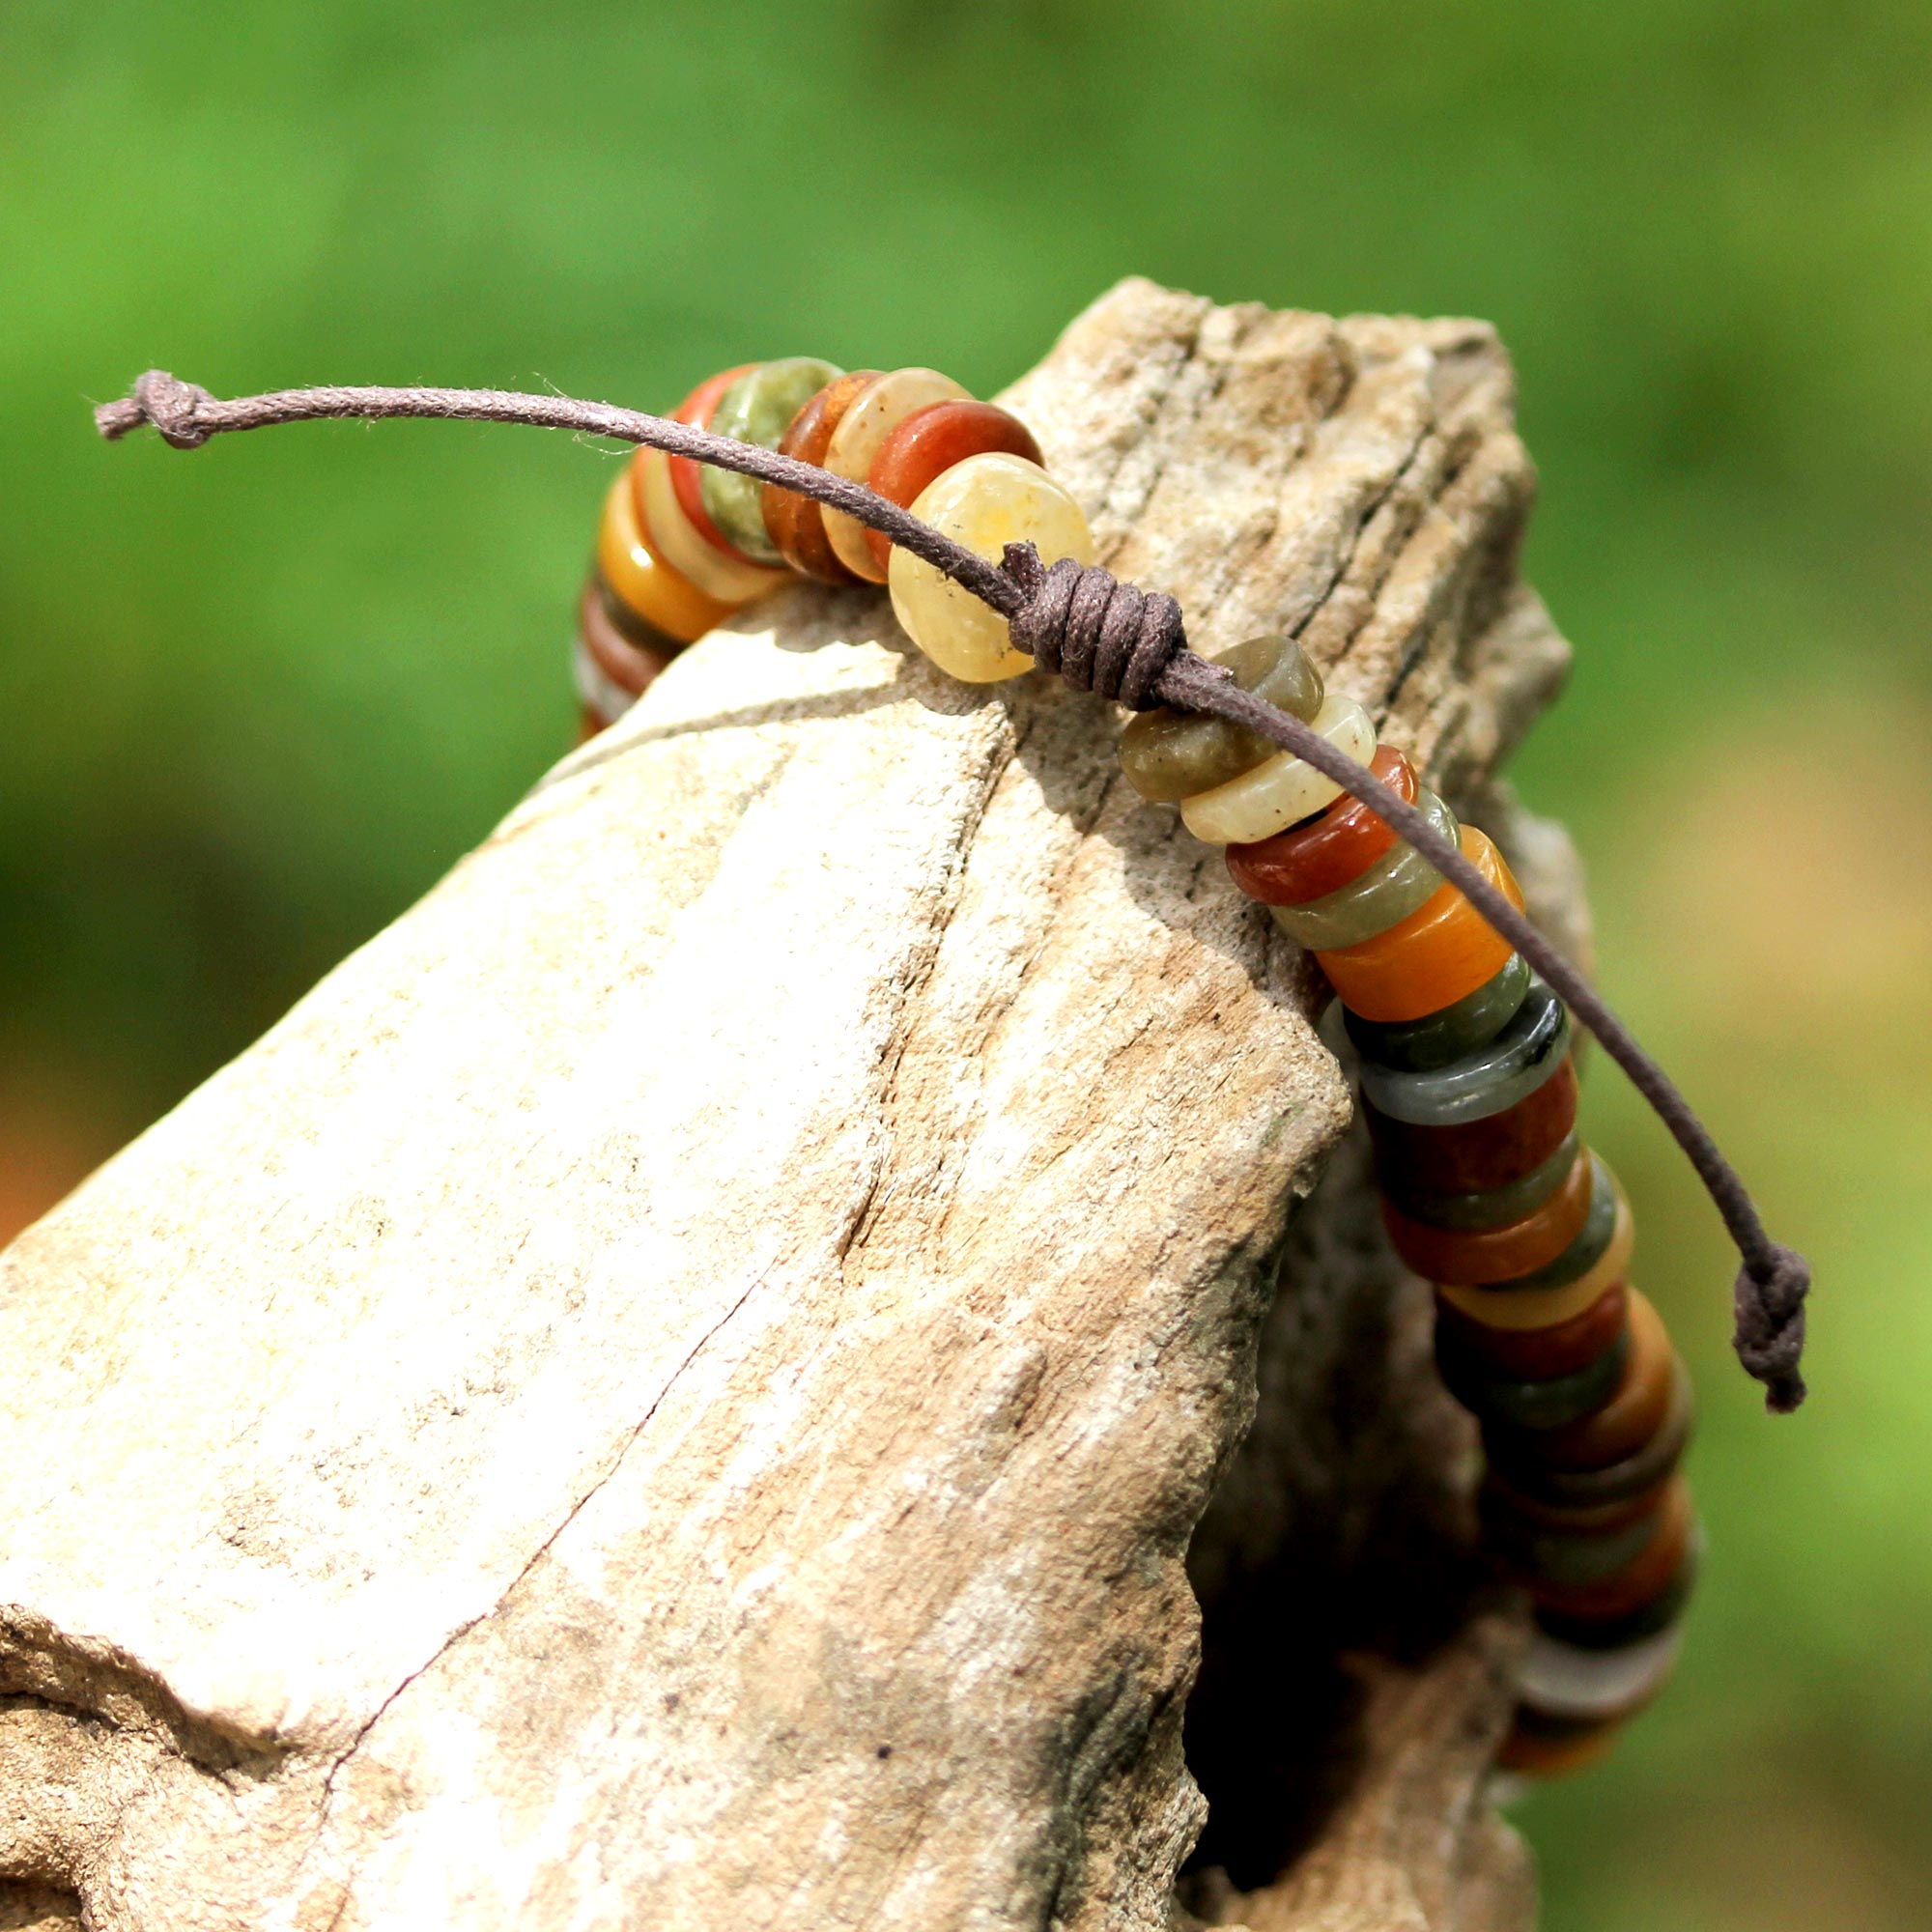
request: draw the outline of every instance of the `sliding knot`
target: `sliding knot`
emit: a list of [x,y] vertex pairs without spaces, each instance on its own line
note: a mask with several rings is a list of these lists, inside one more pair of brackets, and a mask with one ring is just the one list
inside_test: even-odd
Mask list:
[[1763,1256],[1745,1264],[1736,1279],[1734,1350],[1747,1373],[1767,1385],[1766,1407],[1776,1413],[1788,1413],[1803,1402],[1807,1391],[1798,1366],[1804,1343],[1804,1301],[1811,1282],[1810,1269],[1801,1254],[1772,1242]]
[[1092,691],[1138,711],[1151,708],[1158,701],[1153,694],[1163,671],[1185,644],[1184,620],[1175,598],[1120,582],[1104,568],[1063,557],[1046,569],[1031,542],[1007,545],[1002,568],[1025,600],[1009,619],[1012,643],[1078,690]]
[[213,431],[202,419],[202,409],[215,407],[215,399],[205,389],[161,371],[148,371],[137,380],[129,398],[97,409],[96,418],[100,434],[111,441],[149,422],[172,447],[188,451],[205,444]]

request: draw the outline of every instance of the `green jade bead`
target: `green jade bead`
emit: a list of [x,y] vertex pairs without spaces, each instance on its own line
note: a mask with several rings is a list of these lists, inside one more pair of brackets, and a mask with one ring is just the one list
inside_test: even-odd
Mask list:
[[[811,357],[788,357],[757,366],[727,388],[708,423],[714,433],[776,450],[794,418],[819,390],[844,373],[833,364]],[[701,468],[700,482],[704,507],[721,533],[745,555],[766,564],[784,561],[765,527],[762,485],[756,478],[708,466]]]
[[[1152,802],[1175,804],[1241,776],[1276,755],[1280,748],[1229,722],[1162,707],[1140,714],[1122,729],[1118,755],[1128,781],[1142,797]],[[1324,681],[1294,639],[1272,633],[1248,639],[1208,658],[1232,672],[1238,687],[1308,723],[1314,721],[1325,697]]]
[[[1441,876],[1410,846],[1399,840],[1386,854],[1372,863],[1356,879],[1315,900],[1296,906],[1269,906],[1273,921],[1296,942],[1309,950],[1344,948],[1373,938],[1399,923],[1425,903],[1441,885]],[[1454,847],[1461,829],[1452,811],[1436,794],[1424,786],[1415,801],[1435,830]]]
[[1569,1176],[1580,1147],[1580,1127],[1576,1127],[1548,1158],[1519,1179],[1496,1189],[1448,1194],[1409,1193],[1402,1187],[1399,1174],[1381,1177],[1382,1191],[1410,1218],[1430,1226],[1457,1232],[1476,1232],[1523,1219],[1552,1196]]
[[1419,1071],[1445,1065],[1488,1043],[1508,1024],[1526,999],[1532,975],[1520,954],[1513,954],[1493,978],[1456,1002],[1419,1019],[1403,1022],[1374,1022],[1348,1011],[1345,1016],[1347,1032],[1364,1060],[1395,1070]]
[[1511,1380],[1487,1374],[1461,1350],[1438,1348],[1438,1364],[1444,1383],[1459,1402],[1480,1420],[1530,1431],[1562,1427],[1593,1412],[1611,1397],[1621,1381],[1631,1347],[1627,1328],[1602,1354],[1582,1368],[1563,1376],[1533,1380]]
[[1361,1090],[1374,1107],[1389,1118],[1423,1126],[1449,1126],[1489,1117],[1527,1097],[1556,1073],[1571,1048],[1571,1025],[1566,1006],[1550,988],[1536,979],[1521,1006],[1492,1041],[1444,1065],[1422,1071],[1397,1071],[1365,1060],[1361,1072]]

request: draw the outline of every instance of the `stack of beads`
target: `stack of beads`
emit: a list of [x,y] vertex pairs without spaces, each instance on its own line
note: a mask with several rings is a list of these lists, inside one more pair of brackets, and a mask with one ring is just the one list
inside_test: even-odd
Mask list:
[[[742,605],[798,573],[831,584],[887,583],[902,627],[942,669],[968,682],[1001,679],[1031,668],[1031,659],[1011,648],[1005,620],[935,570],[842,513],[752,477],[640,446],[606,497],[592,573],[580,600],[576,670],[585,737],[615,722],[675,654]],[[954,381],[926,367],[845,373],[815,358],[794,357],[726,370],[697,386],[675,412],[676,420],[797,457],[863,484],[992,560],[1012,541],[1032,540],[1046,562],[1065,556],[1093,561],[1092,536],[1077,503],[1044,469],[1038,445],[1024,424],[996,405],[976,401]]]
[[[1361,1064],[1361,1089],[1390,1237],[1404,1262],[1436,1286],[1436,1352],[1446,1385],[1481,1423],[1490,1465],[1479,1504],[1488,1550],[1533,1601],[1537,1628],[1519,1684],[1518,1718],[1500,1762],[1513,1771],[1551,1774],[1591,1760],[1668,1677],[1695,1558],[1696,1528],[1678,1465],[1692,1422],[1689,1378],[1655,1310],[1626,1280],[1634,1237],[1629,1207],[1606,1164],[1580,1142],[1568,1009],[1465,899],[1369,809],[1302,760],[1222,720],[1154,710],[1128,724],[1119,751],[1127,779],[1146,799],[1176,804],[1196,837],[1223,845],[1234,881],[1317,959],[1340,999]],[[1503,857],[1481,832],[1459,823],[1399,750],[1380,746],[1361,706],[1330,695],[1296,642],[1279,636],[1253,639],[1218,656],[1239,685],[1306,722],[1411,803],[1520,908],[1521,897]]]

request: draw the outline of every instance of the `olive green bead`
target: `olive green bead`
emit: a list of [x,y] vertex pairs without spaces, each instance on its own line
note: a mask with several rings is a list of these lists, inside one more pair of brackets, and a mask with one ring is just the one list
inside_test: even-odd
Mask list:
[[[776,449],[795,416],[814,395],[842,373],[836,365],[811,357],[789,357],[758,365],[729,386],[714,411],[708,428],[720,435]],[[763,487],[759,479],[706,465],[699,472],[704,508],[721,533],[743,554],[764,564],[783,561],[766,528],[763,512]]]
[[[1279,748],[1243,727],[1220,720],[1161,707],[1139,715],[1124,727],[1119,747],[1120,762],[1129,781],[1141,796],[1152,802],[1177,803],[1237,778],[1276,755]],[[1314,720],[1325,697],[1322,677],[1293,639],[1274,634],[1250,639],[1211,657],[1209,661],[1231,670],[1238,687],[1306,722]]]
[[[1384,932],[1423,905],[1441,885],[1441,877],[1415,849],[1399,839],[1387,853],[1373,861],[1354,880],[1321,897],[1303,904],[1270,906],[1274,922],[1300,945],[1312,951],[1350,947]],[[1423,786],[1415,803],[1438,836],[1455,848],[1460,829],[1453,812],[1435,793]]]

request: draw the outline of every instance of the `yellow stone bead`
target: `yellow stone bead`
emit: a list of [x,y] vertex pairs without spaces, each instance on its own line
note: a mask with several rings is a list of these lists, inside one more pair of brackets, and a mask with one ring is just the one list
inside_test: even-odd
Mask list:
[[606,582],[628,609],[678,642],[691,642],[729,616],[733,606],[705,595],[655,552],[641,524],[628,468],[619,472],[608,494],[598,534],[596,560]]
[[642,524],[663,559],[707,596],[731,605],[743,603],[789,580],[785,569],[761,566],[723,551],[697,533],[676,497],[665,451],[646,446],[638,449],[632,465],[633,483],[642,514]]
[[[1094,561],[1094,542],[1084,515],[1066,489],[1037,466],[1006,453],[985,453],[963,460],[931,482],[911,506],[914,515],[988,560],[1001,560],[1007,543],[1031,540],[1046,564],[1069,556],[1084,564]],[[941,669],[967,682],[991,682],[1017,675],[1032,668],[1032,657],[1011,647],[1007,619],[909,551],[895,546],[891,552],[889,581],[893,606],[904,630]]]
[[[822,466],[837,475],[864,485],[881,445],[898,423],[915,411],[942,401],[969,399],[969,392],[952,379],[936,370],[916,366],[898,369],[878,377],[845,409],[826,447]],[[828,505],[822,511],[823,524],[834,554],[861,579],[874,583],[887,581],[867,540],[867,526]]]
[[[1335,781],[1292,753],[1283,753],[1236,779],[1181,802],[1181,819],[1198,839],[1216,844],[1251,843],[1268,838],[1330,804],[1343,790]],[[1357,762],[1366,764],[1376,751],[1377,737],[1372,721],[1356,701],[1330,694],[1311,723],[1312,729]]]

